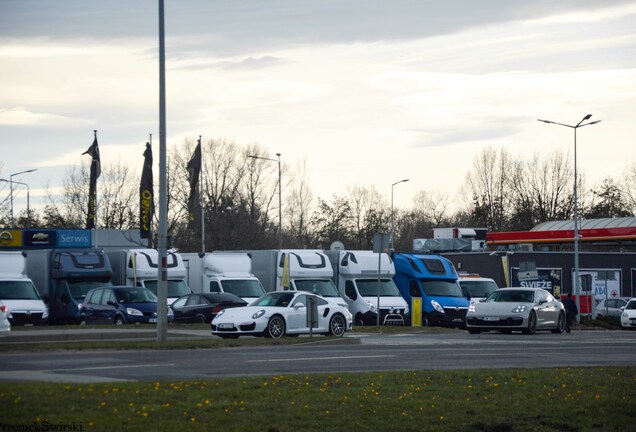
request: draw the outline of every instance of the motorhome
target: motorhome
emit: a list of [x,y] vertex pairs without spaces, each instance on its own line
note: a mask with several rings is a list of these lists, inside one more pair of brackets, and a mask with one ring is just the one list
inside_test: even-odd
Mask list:
[[354,325],[404,325],[410,322],[409,306],[394,283],[395,267],[389,254],[363,250],[356,251],[336,250],[324,251],[330,258],[334,271],[334,281],[338,290],[347,303],[354,318]]
[[[113,270],[113,285],[141,286],[147,288],[157,295],[159,252],[155,249],[138,249],[112,250],[107,251]],[[181,255],[173,250],[166,252],[167,268],[167,300],[169,305],[178,298],[191,292],[186,280],[186,269]]]
[[260,281],[252,272],[252,262],[250,256],[246,253],[235,253],[213,252],[204,254],[194,253],[186,253],[182,254],[187,273],[187,281],[192,291],[197,293],[224,292],[236,295],[249,303],[263,295],[265,291]]
[[80,323],[80,307],[86,295],[91,289],[111,284],[112,272],[109,259],[104,250],[92,248],[84,249],[55,249],[33,250],[26,252],[26,275],[32,279],[39,293],[48,305],[49,319],[50,324]]
[[282,250],[258,250],[244,251],[252,258],[252,272],[261,282],[266,291],[296,290],[312,292],[320,295],[330,302],[347,307],[345,300],[341,297],[333,281],[333,268],[327,255],[322,250],[298,249],[284,249]]

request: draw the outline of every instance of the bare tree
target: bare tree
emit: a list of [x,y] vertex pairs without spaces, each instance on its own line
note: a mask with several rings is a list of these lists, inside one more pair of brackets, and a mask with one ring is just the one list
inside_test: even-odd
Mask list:
[[353,236],[354,243],[349,246],[353,249],[365,249],[370,247],[374,229],[377,229],[378,222],[377,217],[387,205],[383,197],[373,186],[369,187],[355,185],[347,187],[348,197],[350,205],[352,222],[355,229]]
[[624,197],[626,201],[626,205],[633,215],[636,215],[636,161],[632,161],[627,167],[623,175],[622,184],[622,189]]
[[287,237],[287,242],[290,247],[296,247],[301,248],[306,247],[311,243],[312,233],[310,226],[310,219],[313,207],[314,196],[309,186],[309,171],[307,165],[307,161],[303,160],[297,165],[295,174],[291,183],[290,191],[286,200],[287,203],[285,215],[288,222]]
[[511,180],[511,174],[516,165],[505,148],[501,148],[498,153],[493,147],[487,147],[475,158],[474,168],[469,171],[466,177],[466,190],[473,202],[473,223],[479,226],[485,226],[492,230],[498,231],[506,227],[512,207]]

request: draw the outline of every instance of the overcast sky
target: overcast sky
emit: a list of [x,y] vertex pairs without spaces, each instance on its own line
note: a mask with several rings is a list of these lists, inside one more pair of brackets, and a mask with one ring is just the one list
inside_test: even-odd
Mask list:
[[[334,194],[345,195],[347,185],[374,186],[389,199],[392,184],[406,177],[411,181],[395,186],[395,206],[410,207],[413,196],[422,190],[456,196],[476,156],[487,146],[507,148],[513,155],[547,154],[554,150],[573,153],[572,129],[537,122],[538,117],[573,125],[589,113],[603,122],[578,131],[578,164],[591,186],[610,176],[617,181],[635,157],[636,115],[636,1],[535,0],[385,0],[166,0],[167,122],[168,147],[198,136],[228,139],[242,145],[258,142],[292,168],[306,160],[313,192],[327,201]],[[37,167],[38,171],[13,178],[29,184],[32,206],[42,202],[46,187],[59,187],[67,167],[81,164],[96,128],[103,162],[125,160],[139,174],[145,142],[153,133],[155,157],[158,161],[158,8],[156,0],[0,0],[0,177]],[[15,213],[26,207],[25,192],[16,186]]]

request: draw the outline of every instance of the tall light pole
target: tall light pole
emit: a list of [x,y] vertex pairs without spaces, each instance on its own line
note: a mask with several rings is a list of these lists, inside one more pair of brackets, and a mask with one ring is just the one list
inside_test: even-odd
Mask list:
[[276,162],[278,163],[278,190],[279,212],[279,225],[278,229],[279,241],[279,250],[281,250],[283,244],[282,221],[282,205],[281,182],[281,160],[280,162],[281,153],[276,153],[277,159],[270,158],[253,155],[248,155],[249,158],[266,160]]
[[[574,186],[573,190],[574,198],[574,213],[573,217],[574,229],[574,265],[575,269],[574,282],[574,294],[576,297],[576,305],[580,312],[579,267],[579,257],[578,210],[578,206],[577,183],[578,179],[577,168],[577,129],[584,126],[596,124],[602,121],[600,120],[584,123],[592,117],[592,114],[587,114],[577,125],[569,125],[548,120],[537,119],[538,121],[550,124],[554,124],[570,128],[574,130]],[[577,317],[577,322],[580,322],[580,313]]]
[[13,177],[21,174],[35,172],[33,171],[37,171],[37,169],[29,169],[31,170],[26,170],[18,173],[10,174],[10,205],[11,227],[15,227],[14,215],[13,198]]
[[[17,181],[13,181],[12,183],[19,184],[25,186],[27,189],[27,228],[30,228],[30,192],[29,187],[27,183]],[[1,181],[8,183],[11,183],[11,181],[6,179],[0,178],[0,182]]]
[[404,179],[399,181],[392,184],[391,187],[391,231],[390,246],[390,250],[394,250],[394,240],[395,232],[394,217],[393,198],[394,192],[393,194],[394,186],[400,183],[407,182],[410,180],[408,179]]

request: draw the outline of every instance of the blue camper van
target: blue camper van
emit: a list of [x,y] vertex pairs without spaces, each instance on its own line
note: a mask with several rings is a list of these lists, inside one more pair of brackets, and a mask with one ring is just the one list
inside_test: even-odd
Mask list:
[[420,297],[422,301],[422,325],[430,325],[456,327],[465,327],[465,319],[469,306],[469,301],[464,295],[458,283],[458,275],[451,261],[438,255],[429,254],[394,253],[393,258],[395,266],[395,272],[394,281],[406,301],[412,306],[412,297]]

